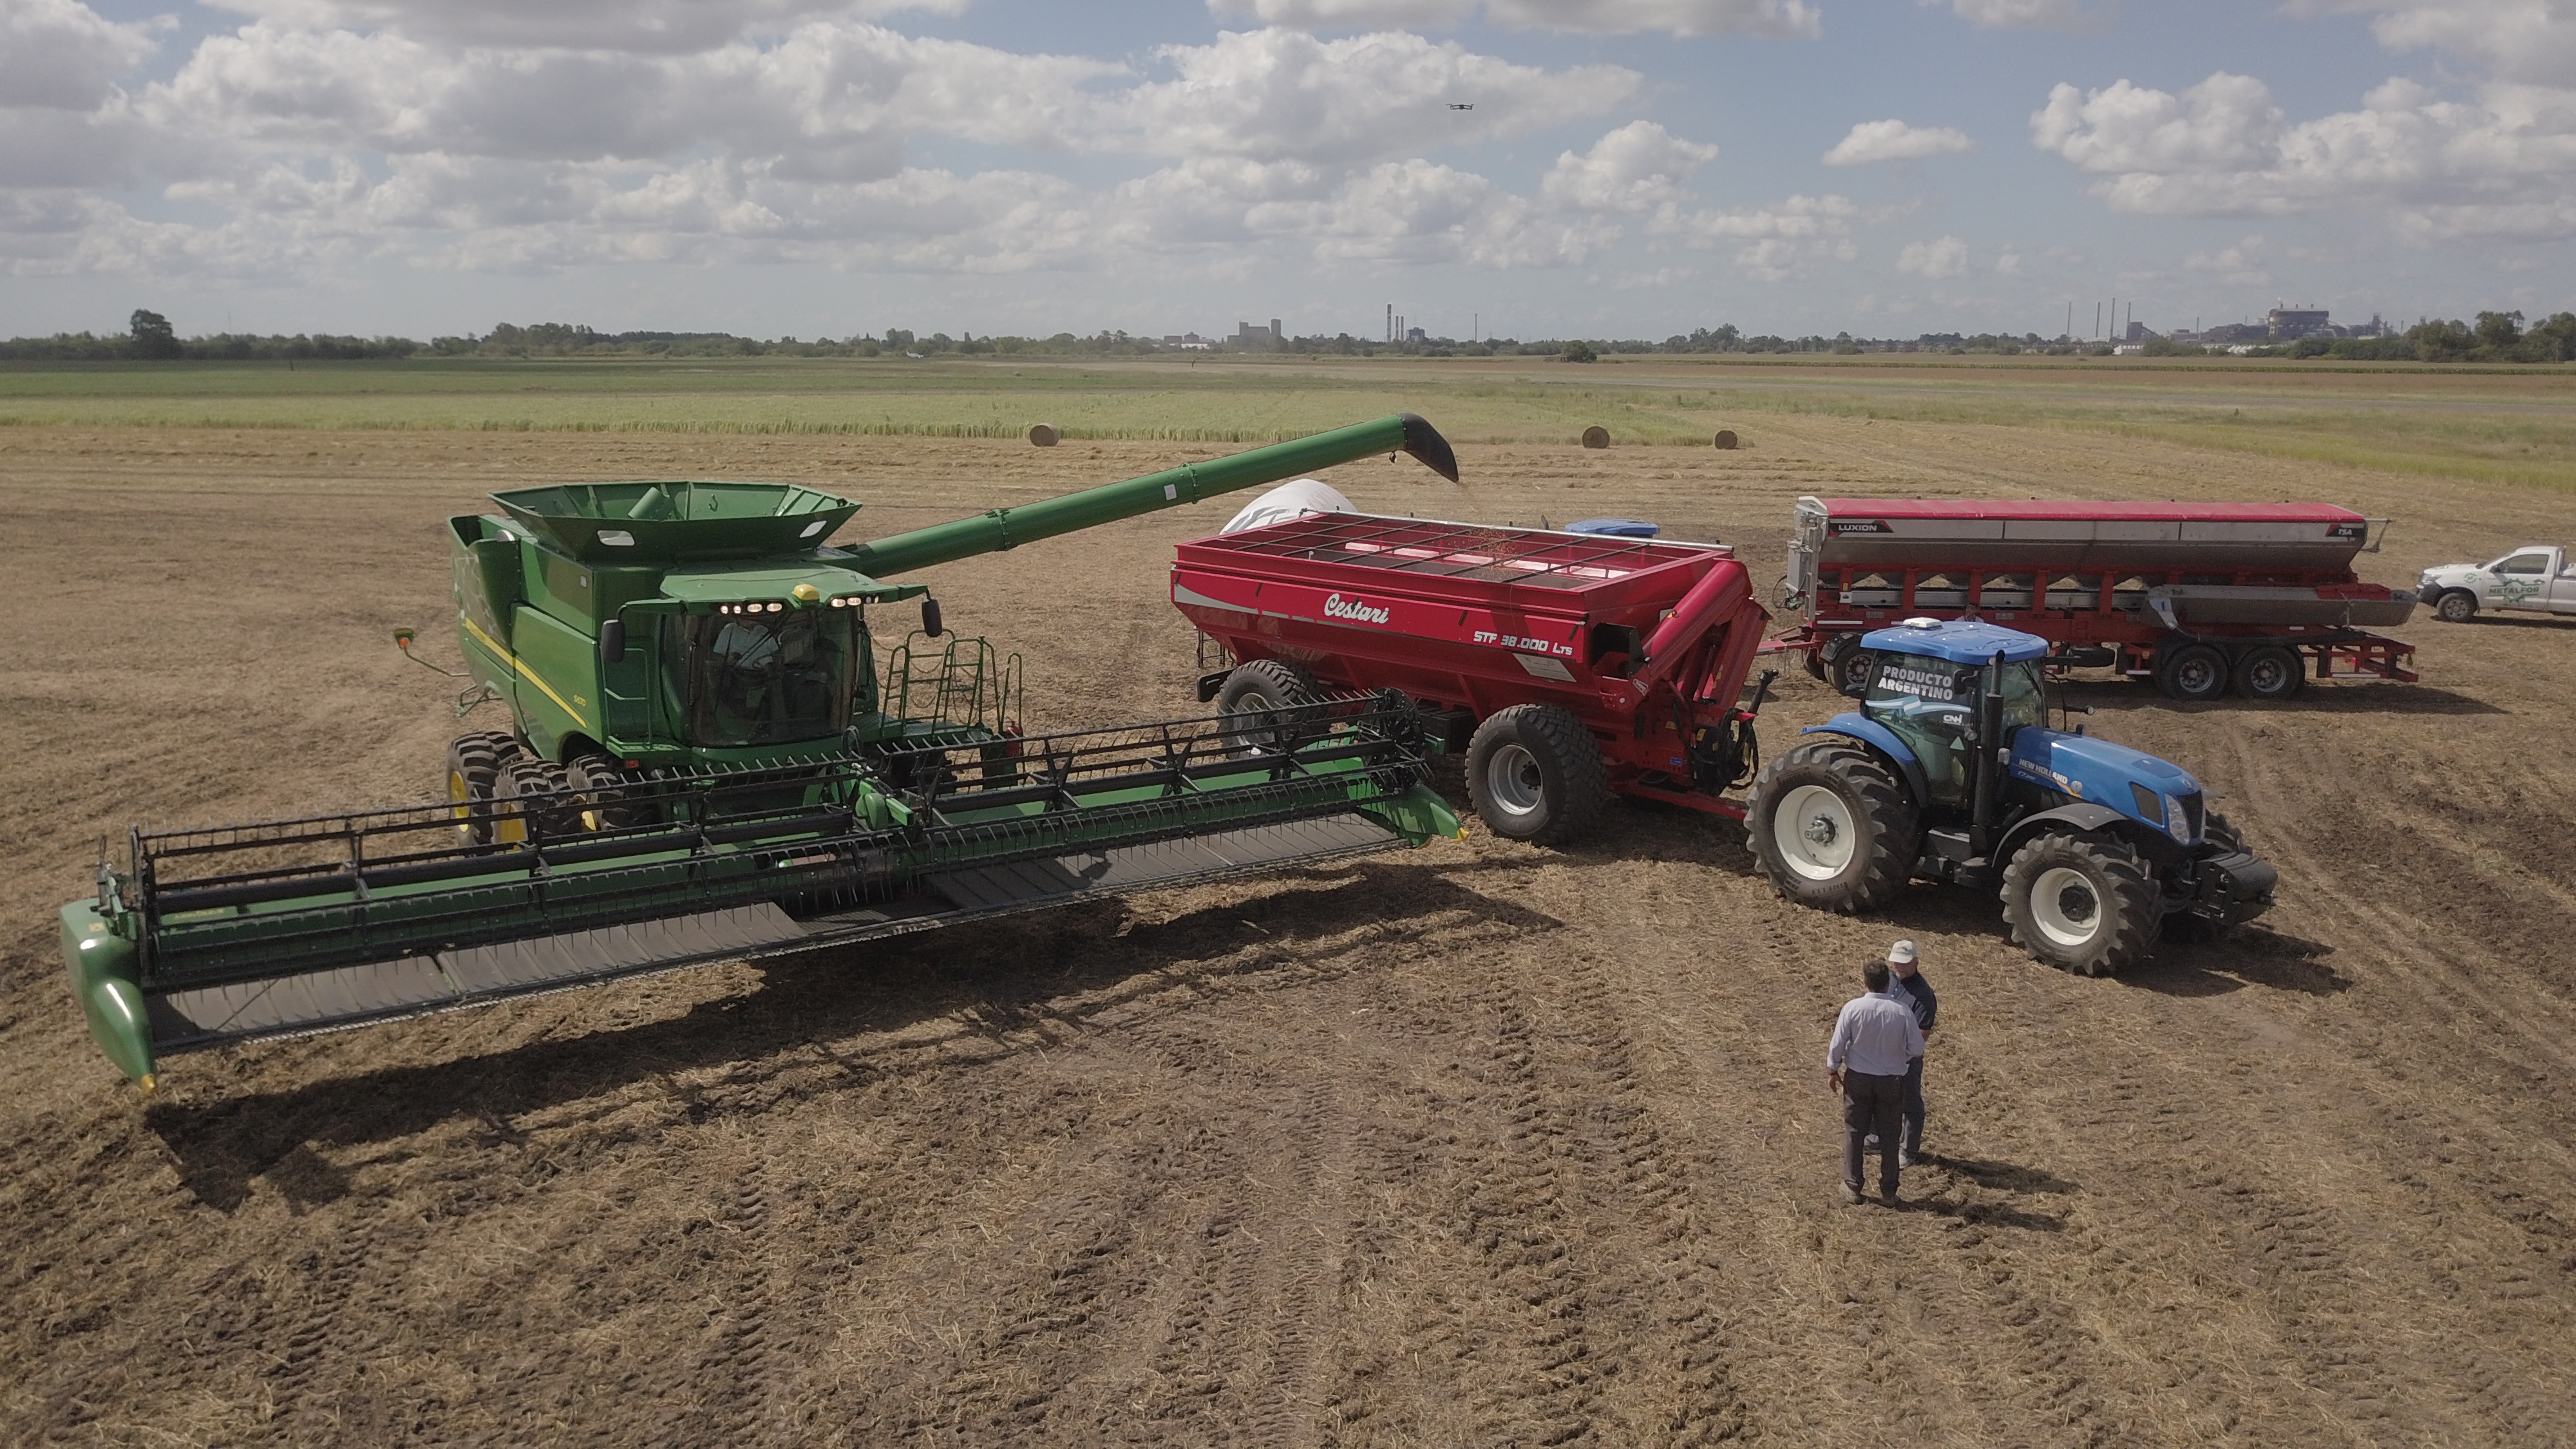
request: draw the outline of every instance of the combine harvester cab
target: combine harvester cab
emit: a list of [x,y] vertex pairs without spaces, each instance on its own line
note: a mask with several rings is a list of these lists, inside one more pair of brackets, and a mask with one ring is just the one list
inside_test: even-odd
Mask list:
[[1907,617],[1987,619],[2045,639],[2052,668],[2105,667],[2154,684],[2170,698],[2200,701],[2232,691],[2254,699],[2287,699],[2310,678],[2373,677],[2412,683],[2412,646],[2371,631],[2407,622],[2416,594],[2363,582],[2352,568],[2357,553],[2377,548],[2372,519],[2333,505],[1855,499],[1806,497],[1797,503],[1785,596],[1803,625],[1793,639],[1813,673],[1854,695],[1869,667],[1860,636]]
[[2205,941],[2271,907],[2276,876],[2223,818],[2208,811],[2199,781],[2178,765],[2111,742],[2049,727],[2045,674],[2049,641],[2000,626],[1923,617],[1862,636],[1870,663],[1863,708],[1807,730],[1804,742],[1770,762],[1753,788],[1746,825],[1757,865],[1783,895],[1818,909],[1857,912],[1884,906],[1914,877],[1999,889],[2013,938],[2044,962],[2085,975],[2109,975],[2148,956],[2159,937]]
[[[450,750],[443,803],[211,829],[131,832],[123,866],[101,865],[96,896],[61,910],[63,959],[94,1038],[120,1071],[149,1087],[163,1056],[227,1042],[308,1034],[703,963],[783,955],[1131,890],[1259,872],[1457,835],[1459,822],[1421,781],[1428,744],[1408,701],[1360,697],[1321,703],[1270,737],[1195,720],[1029,735],[1010,717],[1013,689],[980,640],[953,642],[925,661],[914,635],[880,675],[867,610],[925,593],[883,578],[1379,454],[1408,452],[1454,481],[1455,457],[1430,425],[1408,414],[842,549],[825,543],[860,505],[790,485],[681,482],[568,485],[496,494],[502,513],[449,521],[459,639],[478,693],[507,703],[512,728],[462,736]],[[924,633],[943,633],[934,602],[924,601]]]

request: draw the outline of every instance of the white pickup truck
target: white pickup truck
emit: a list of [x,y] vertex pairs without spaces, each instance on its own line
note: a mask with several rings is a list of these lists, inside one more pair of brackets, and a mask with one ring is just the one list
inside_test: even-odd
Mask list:
[[2447,564],[2425,569],[2419,578],[2418,597],[2441,621],[2467,623],[2482,609],[2509,609],[2576,615],[2576,567],[2571,567],[2565,550],[2557,546],[2527,544],[2486,564]]

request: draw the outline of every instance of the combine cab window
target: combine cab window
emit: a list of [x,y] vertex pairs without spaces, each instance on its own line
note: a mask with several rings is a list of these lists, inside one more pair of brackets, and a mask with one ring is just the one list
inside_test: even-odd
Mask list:
[[686,727],[691,744],[709,747],[735,747],[807,741],[837,735],[847,727],[851,694],[852,614],[802,610],[766,616],[692,616],[663,635],[680,657],[665,659],[668,677],[687,680]]

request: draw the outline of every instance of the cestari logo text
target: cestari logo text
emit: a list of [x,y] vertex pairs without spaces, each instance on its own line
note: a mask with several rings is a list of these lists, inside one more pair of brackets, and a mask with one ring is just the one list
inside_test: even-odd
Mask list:
[[1330,617],[1385,625],[1389,620],[1389,612],[1386,608],[1374,606],[1355,600],[1346,600],[1337,592],[1327,596],[1323,610]]

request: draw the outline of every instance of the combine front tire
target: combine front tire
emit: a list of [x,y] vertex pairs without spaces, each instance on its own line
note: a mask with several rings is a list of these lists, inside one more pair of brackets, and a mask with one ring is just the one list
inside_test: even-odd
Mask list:
[[493,838],[502,844],[525,844],[532,831],[546,839],[557,839],[581,830],[581,804],[569,794],[564,767],[551,762],[522,755],[514,759],[500,771],[493,820]]
[[1322,732],[1320,721],[1312,719],[1321,696],[1313,676],[1302,665],[1269,658],[1242,664],[1229,673],[1214,702],[1226,725],[1223,742],[1230,754],[1288,753]]
[[1842,912],[1868,911],[1890,900],[1910,877],[1919,842],[1917,811],[1902,782],[1876,755],[1848,740],[1821,740],[1796,747],[1766,766],[1754,786],[1746,817],[1750,847],[1760,869],[1783,895],[1813,908]]
[[1564,844],[1584,832],[1612,799],[1599,747],[1574,714],[1555,706],[1521,703],[1496,712],[1479,725],[1469,745],[1465,771],[1471,799],[1479,815],[1498,836],[1552,846]]
[[573,755],[563,763],[564,781],[579,794],[578,825],[588,831],[616,829],[644,823],[649,817],[649,807],[635,796],[634,784],[615,759],[599,751],[587,751]]
[[520,754],[514,737],[502,732],[477,732],[458,737],[451,743],[447,758],[447,792],[459,832],[472,844],[483,845],[493,841],[493,807],[501,771]]
[[2156,935],[2158,892],[2148,869],[2131,845],[2102,833],[2050,831],[2022,844],[2006,867],[2001,894],[2012,939],[2047,964],[2085,976],[2109,976],[2145,958]]

